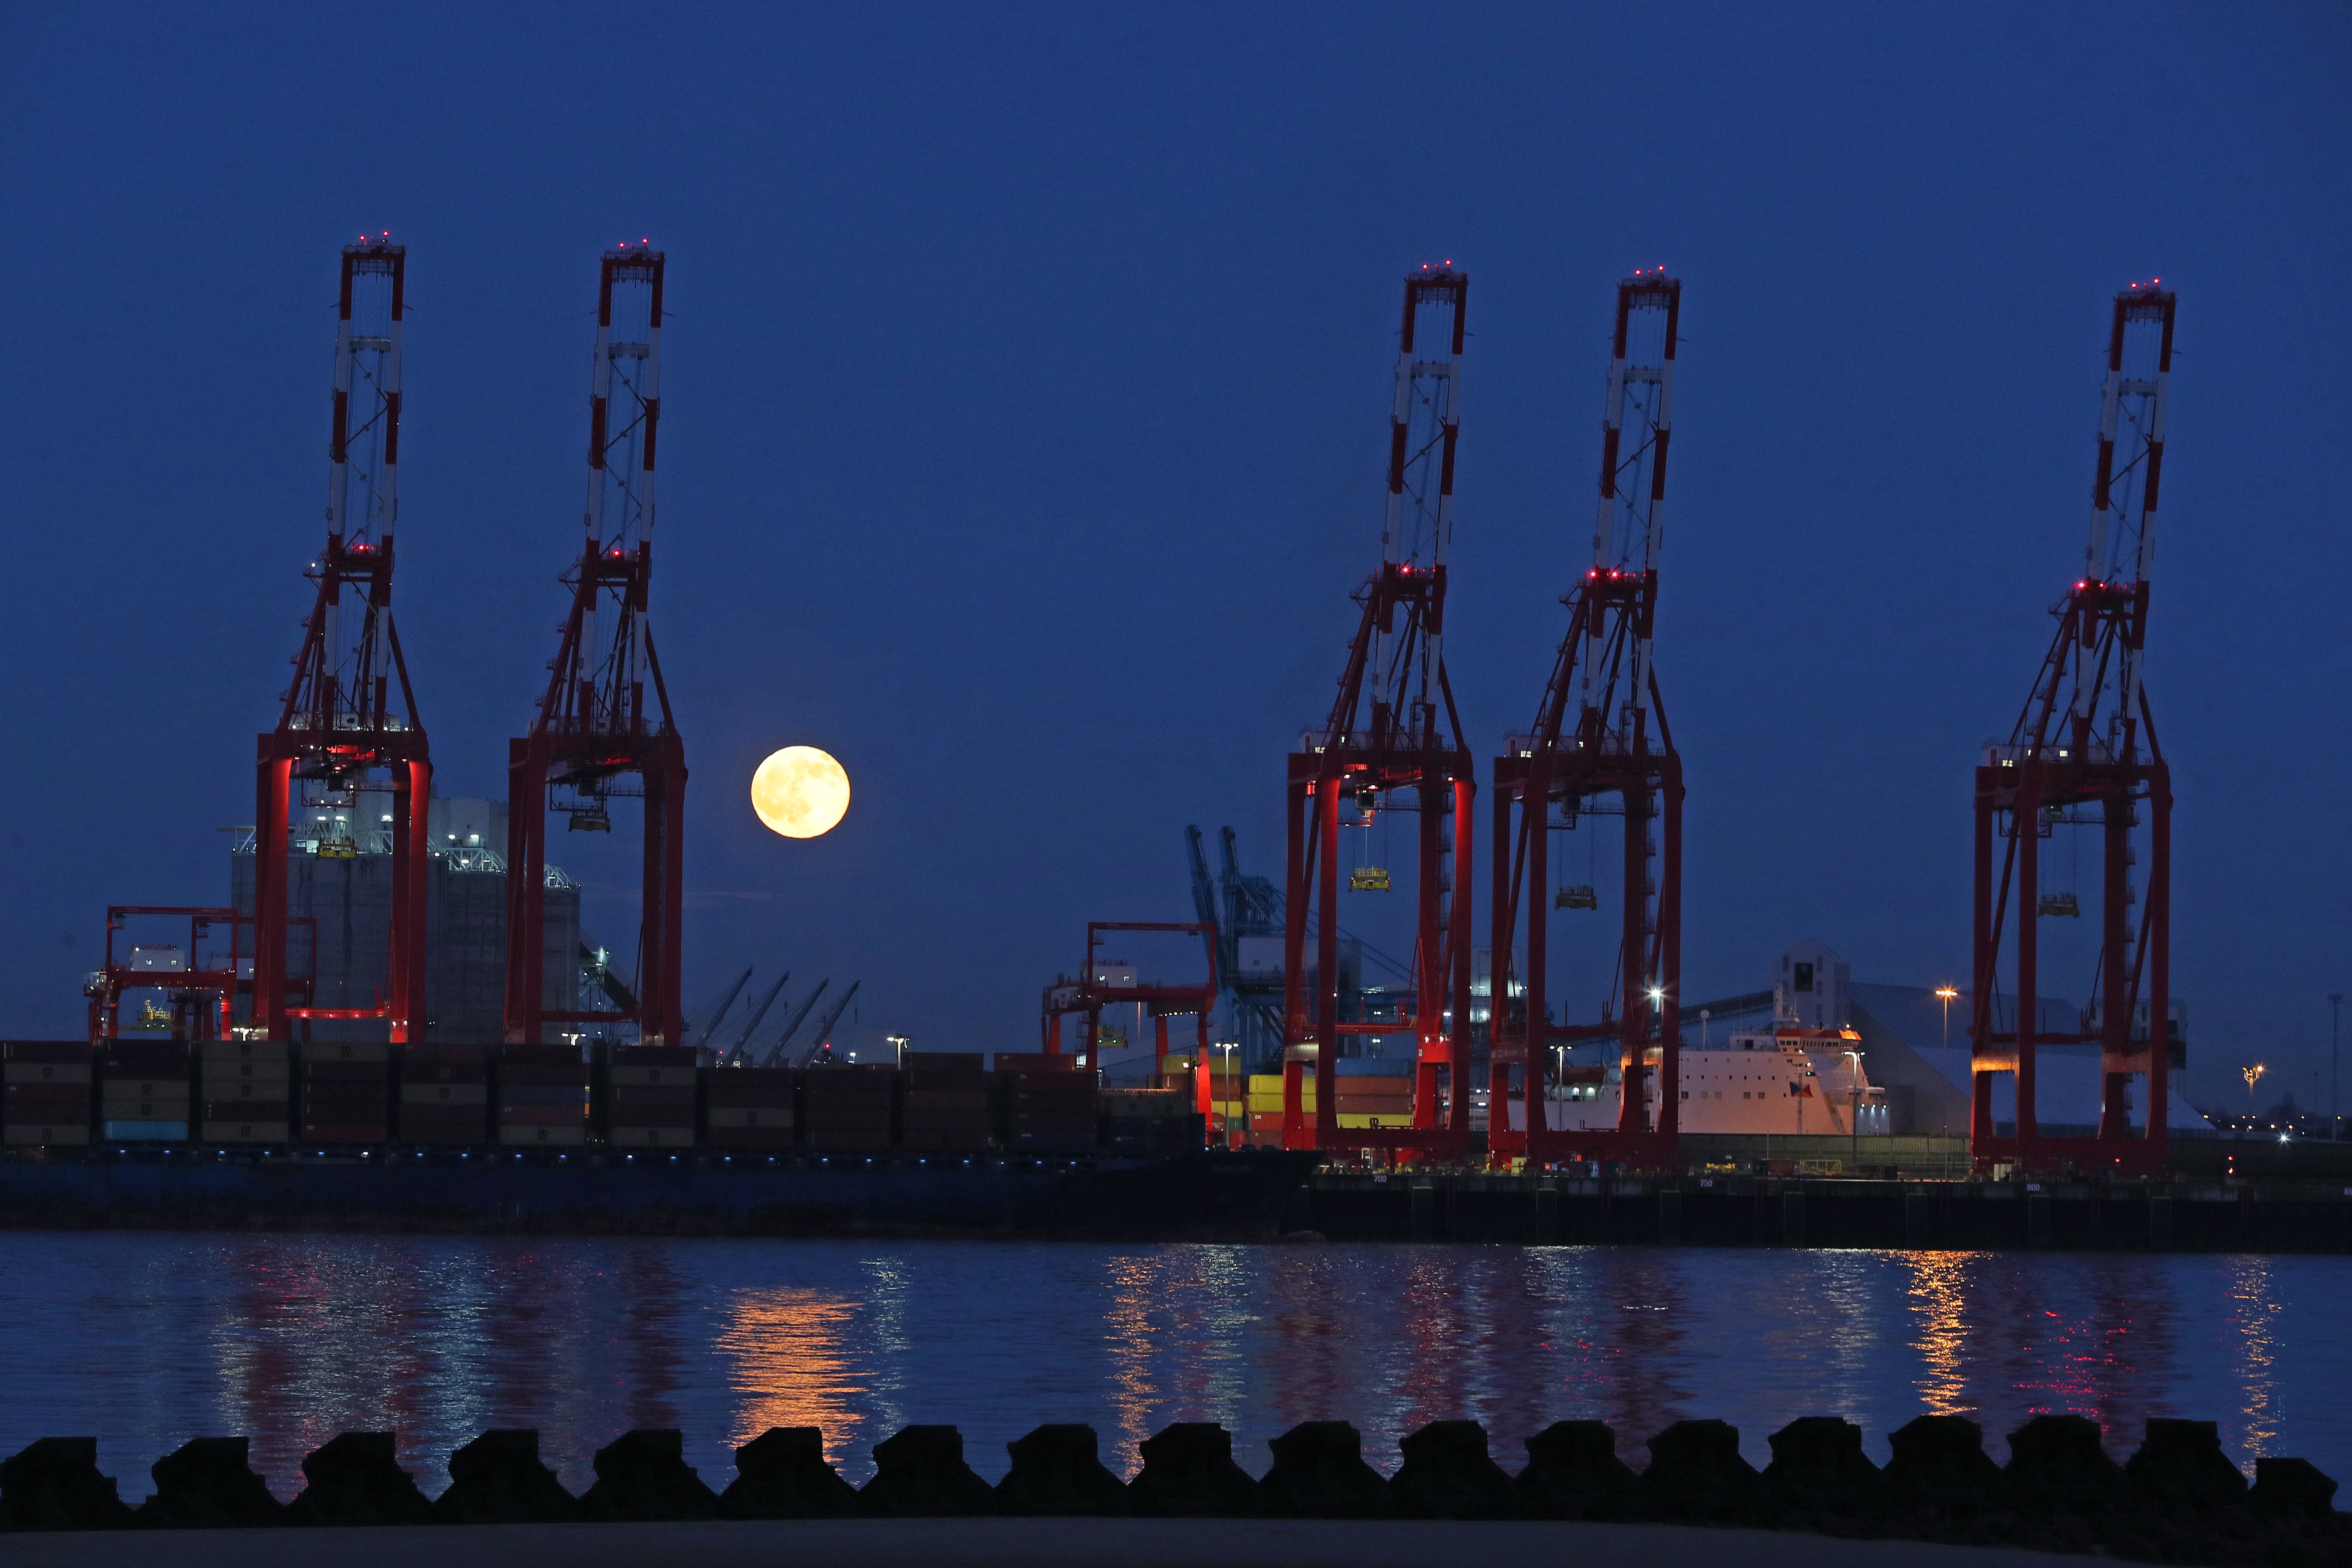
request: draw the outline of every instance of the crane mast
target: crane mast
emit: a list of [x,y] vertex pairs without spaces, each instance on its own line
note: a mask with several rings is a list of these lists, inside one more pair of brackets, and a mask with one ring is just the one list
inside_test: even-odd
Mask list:
[[563,579],[572,600],[530,732],[509,742],[509,933],[505,1033],[509,1043],[541,1043],[548,1025],[611,1018],[579,1011],[576,998],[548,994],[541,939],[548,817],[560,815],[572,831],[611,831],[610,801],[636,795],[644,799],[642,917],[635,1021],[642,1044],[680,1044],[683,801],[688,771],[654,643],[649,616],[666,262],[663,252],[624,244],[602,254],[589,408],[588,477],[583,552]]
[[[1455,1059],[1458,1032],[1467,1026],[1470,978],[1468,825],[1475,775],[1446,679],[1442,645],[1466,324],[1467,277],[1448,265],[1421,268],[1405,279],[1391,415],[1380,568],[1353,595],[1361,615],[1325,727],[1307,732],[1288,763],[1282,1137],[1286,1147],[1458,1147],[1468,1140],[1466,1086]],[[1340,1017],[1339,842],[1343,801],[1352,804],[1363,822],[1409,791],[1419,821],[1412,997],[1393,1019]],[[1409,1033],[1414,1037],[1415,1113],[1408,1129],[1338,1130],[1335,1068],[1343,1036]],[[1438,1076],[1453,1071],[1452,1111],[1439,1126]],[[1304,1076],[1311,1066],[1318,1088],[1312,1123],[1304,1112]],[[1389,876],[1383,868],[1356,886],[1385,891]]]
[[[405,249],[385,235],[342,247],[331,402],[326,545],[307,574],[317,588],[277,725],[257,738],[253,1024],[272,1039],[288,1039],[298,1018],[385,1018],[394,1042],[421,1040],[424,1029],[426,841],[432,763],[391,612],[401,413],[401,335],[405,308]],[[312,837],[320,858],[355,862],[363,849],[389,856],[391,915],[383,990],[366,1005],[312,1006],[289,1005],[289,840],[295,810],[315,811],[327,826]],[[389,795],[390,811],[369,812],[366,800]]]
[[[2007,742],[1990,746],[1976,771],[1973,949],[1971,1148],[1979,1163],[2150,1172],[2163,1169],[2172,1044],[2168,984],[2170,787],[2143,680],[2155,519],[2158,503],[2178,297],[2156,282],[2129,286],[2113,300],[2102,389],[2089,535],[2082,572],[2051,611],[2059,626]],[[2042,920],[2081,917],[2078,895],[2043,891],[2041,845],[2059,828],[2097,828],[2102,859],[2099,942],[2088,1004],[2070,1026],[2047,1022],[2041,994]],[[2101,1115],[2093,1137],[2044,1136],[2040,1130],[2037,1051],[2042,1045],[2095,1044],[2101,1047]],[[2005,1132],[1992,1094],[2001,1074],[2014,1079],[2014,1114]],[[2145,1111],[2136,1131],[2130,1093],[2134,1078],[2146,1078]],[[2132,875],[2143,845],[2147,852],[2146,899],[2141,900]],[[2002,992],[2005,953],[2011,991]]]
[[[1598,503],[1590,564],[1562,599],[1570,619],[1529,731],[1509,737],[1494,767],[1489,1089],[1490,1152],[1521,1152],[1537,1163],[1566,1157],[1670,1158],[1677,1128],[1682,771],[1665,721],[1652,658],[1682,285],[1661,270],[1642,269],[1619,283],[1603,410]],[[1551,910],[1600,910],[1598,890],[1587,885],[1550,891],[1552,836],[1613,812],[1624,821],[1616,971],[1595,1023],[1552,1023],[1549,963]],[[1620,1113],[1613,1133],[1548,1128],[1543,1089],[1548,1051],[1614,1036],[1619,1044]],[[1513,1068],[1523,1090],[1525,1129],[1505,1125]]]

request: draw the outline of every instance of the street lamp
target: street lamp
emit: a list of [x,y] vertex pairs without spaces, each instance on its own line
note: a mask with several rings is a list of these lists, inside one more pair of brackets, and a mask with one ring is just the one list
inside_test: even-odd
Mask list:
[[2255,1085],[2267,1069],[2263,1064],[2253,1064],[2242,1069],[2242,1075],[2249,1089],[2250,1126],[2254,1113],[2254,1096]]
[[[1229,1108],[1232,1102],[1228,1100],[1221,1099],[1217,1101],[1221,1107],[1220,1113],[1224,1119],[1227,1148],[1233,1147],[1234,1131],[1232,1112]],[[1226,1079],[1229,1086],[1232,1080],[1232,1053],[1236,1049],[1237,1042],[1223,1042],[1214,1045],[1213,1049],[1226,1054]]]
[[1859,1109],[1862,1096],[1859,1050],[1849,1049],[1842,1053],[1848,1058],[1850,1076],[1850,1132],[1853,1147],[1853,1163],[1859,1168]]
[[1959,994],[1956,987],[1948,984],[1935,988],[1933,994],[1942,1003],[1943,1024],[1943,1037],[1942,1041],[1943,1067],[1948,1079],[1951,1078],[1949,1057],[1949,1012],[1951,1004]]
[[2342,1130],[2340,1109],[2340,1076],[2338,1056],[2341,1007],[2345,998],[2342,993],[2333,993],[2327,998],[2331,1006],[2331,1141],[2340,1141]]

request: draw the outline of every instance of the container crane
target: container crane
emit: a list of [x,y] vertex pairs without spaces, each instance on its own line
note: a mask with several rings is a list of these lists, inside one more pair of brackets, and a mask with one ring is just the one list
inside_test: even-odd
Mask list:
[[784,1053],[802,1025],[829,984],[829,978],[821,981],[793,1013],[776,1040],[761,1058],[758,1065],[764,1067],[774,1067],[784,1064],[788,1059]]
[[[308,574],[318,588],[276,728],[257,737],[253,1022],[269,1040],[288,1039],[294,1019],[385,1017],[393,1042],[420,1041],[425,1027],[427,837],[432,762],[391,612],[400,426],[405,249],[383,235],[342,248],[332,388],[326,545]],[[390,925],[384,992],[378,1006],[321,1008],[289,999],[289,826],[294,806],[330,806],[356,818],[365,796],[389,795]],[[355,858],[358,847],[339,826],[319,850],[323,857]]]
[[717,1027],[724,1019],[754,971],[748,965],[713,1003],[681,1020],[681,1037],[690,1037],[690,1043],[697,1046],[707,1045]]
[[[1661,270],[1642,269],[1619,283],[1605,397],[1597,514],[1590,564],[1561,600],[1570,618],[1529,731],[1510,737],[1494,763],[1489,1154],[1523,1153],[1532,1164],[1579,1155],[1661,1165],[1675,1159],[1677,1128],[1682,773],[1652,661],[1682,284]],[[1600,900],[1590,884],[1549,890],[1551,835],[1613,809],[1624,821],[1617,969],[1596,1024],[1550,1023],[1550,909],[1595,910]],[[1621,1064],[1621,1111],[1614,1133],[1558,1133],[1544,1124],[1544,1057],[1554,1046],[1615,1037]],[[1507,1128],[1508,1084],[1516,1066],[1524,1089],[1525,1130]],[[1521,951],[1523,1007],[1514,1002],[1514,950]]]
[[509,742],[509,896],[505,1038],[510,1043],[539,1043],[549,1024],[611,1018],[547,1005],[541,939],[548,815],[563,816],[572,830],[610,831],[609,801],[634,794],[644,798],[638,1005],[632,1014],[644,1045],[677,1044],[685,1036],[680,1015],[684,752],[663,680],[649,619],[665,267],[664,253],[625,243],[602,254],[590,405],[585,542],[564,581],[572,595],[547,687],[527,735]]
[[[1321,729],[1307,731],[1288,762],[1283,1028],[1284,1142],[1286,1148],[1338,1147],[1337,1058],[1344,1034],[1412,1033],[1418,1091],[1412,1128],[1348,1132],[1349,1146],[1457,1148],[1466,1144],[1468,1096],[1454,1053],[1456,1030],[1467,1030],[1470,990],[1470,812],[1475,776],[1445,673],[1442,647],[1466,317],[1467,278],[1448,265],[1424,268],[1406,277],[1391,428],[1381,565],[1353,595],[1361,612],[1332,708]],[[1339,1007],[1339,833],[1343,801],[1368,816],[1409,792],[1419,817],[1412,1008],[1394,1023],[1342,1022]],[[1446,1127],[1436,1125],[1437,1078],[1454,1072],[1453,1110]],[[1304,1074],[1311,1065],[1318,1081],[1317,1110],[1311,1124],[1303,1110]],[[1311,994],[1307,947],[1310,931],[1317,942]]]
[[[2154,282],[2131,285],[2113,300],[2093,488],[2094,512],[2083,570],[2051,611],[2059,626],[2007,742],[1989,746],[1975,773],[1971,1152],[1981,1166],[2003,1160],[2029,1166],[2155,1174],[2164,1170],[2172,1044],[2168,981],[2170,784],[2142,680],[2169,370],[2174,345],[2177,295]],[[2045,1032],[2039,1014],[2039,919],[2079,912],[2079,900],[2042,891],[2039,842],[2059,826],[2096,827],[2102,843],[2101,941],[2090,1003],[2077,1032]],[[2102,1047],[2102,1110],[2091,1138],[2042,1137],[2037,1125],[2037,1047],[2094,1041]],[[2015,889],[2012,1012],[2004,1013],[2000,972],[2011,888]],[[2015,1078],[2014,1130],[2004,1135],[1995,1120],[1993,1080],[2004,1072]],[[2144,845],[2148,885],[2135,926],[2132,868]],[[2145,1114],[2137,1131],[2131,1118],[2134,1078],[2147,1079]]]
[[726,1054],[726,1060],[740,1059],[766,1014],[770,1011],[789,978],[790,971],[780,975],[751,1010],[749,1017],[734,1044]]
[[794,1065],[806,1068],[817,1053],[830,1045],[829,1036],[840,1017],[847,1009],[862,982],[853,982],[822,1017],[815,1027],[812,1045]]

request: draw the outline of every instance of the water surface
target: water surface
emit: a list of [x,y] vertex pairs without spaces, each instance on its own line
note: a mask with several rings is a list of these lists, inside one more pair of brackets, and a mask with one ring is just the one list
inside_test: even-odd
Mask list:
[[704,1479],[724,1486],[735,1445],[777,1425],[821,1426],[845,1476],[866,1479],[870,1445],[910,1421],[957,1423],[982,1475],[1002,1475],[1007,1442],[1044,1421],[1091,1422],[1114,1468],[1132,1469],[1135,1443],[1171,1420],[1222,1421],[1252,1471],[1265,1468],[1265,1440],[1300,1419],[1347,1418],[1365,1433],[1367,1458],[1393,1468],[1397,1438],[1432,1418],[1468,1416],[1486,1423],[1497,1458],[1516,1468],[1526,1436],[1560,1417],[1605,1418],[1638,1466],[1642,1439],[1680,1416],[1726,1418],[1760,1465],[1769,1433],[1797,1415],[1839,1414],[1859,1422],[1881,1461],[1886,1432],[1922,1412],[1971,1415],[2004,1459],[2002,1436],[2034,1412],[2072,1410],[2099,1418],[2121,1458],[2151,1414],[2218,1420],[2233,1458],[2295,1452],[2352,1480],[2352,1352],[2337,1325],[2352,1258],[1480,1246],[1129,1247],[1048,1243],[287,1237],[0,1232],[0,1454],[43,1435],[94,1434],[127,1499],[144,1497],[152,1460],[194,1435],[251,1434],[258,1468],[282,1497],[298,1489],[299,1456],[341,1429],[393,1429],[428,1492],[445,1485],[447,1450],[489,1426],[539,1426],[545,1455],[576,1490],[590,1482],[593,1450],[628,1426],[678,1426]]

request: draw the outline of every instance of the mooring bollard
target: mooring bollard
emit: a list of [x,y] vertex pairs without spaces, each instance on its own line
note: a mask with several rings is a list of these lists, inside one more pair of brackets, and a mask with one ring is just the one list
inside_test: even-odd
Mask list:
[[1664,1521],[1727,1521],[1760,1518],[1766,1504],[1765,1486],[1758,1471],[1739,1454],[1738,1429],[1719,1420],[1682,1420],[1675,1423],[1647,1442],[1653,1460],[1638,1479],[1637,1499],[1643,1516]]
[[994,1490],[965,1463],[961,1431],[952,1425],[911,1425],[873,1447],[877,1474],[859,1491],[860,1512],[895,1518],[954,1516],[996,1512]]
[[301,1526],[425,1524],[432,1520],[432,1504],[418,1489],[413,1478],[397,1464],[394,1434],[388,1432],[359,1432],[341,1434],[306,1457],[300,1466],[308,1485],[287,1507],[286,1522]]
[[1131,1508],[1138,1514],[1160,1517],[1247,1517],[1262,1511],[1258,1483],[1233,1459],[1230,1434],[1219,1424],[1173,1423],[1139,1445],[1143,1466],[1127,1486]]
[[1361,1436],[1349,1423],[1339,1421],[1302,1422],[1268,1444],[1275,1462],[1258,1485],[1266,1513],[1277,1516],[1335,1519],[1381,1518],[1394,1512],[1386,1480],[1361,1458]]
[[568,1522],[580,1517],[580,1504],[540,1458],[537,1429],[492,1429],[451,1452],[447,1466],[452,1483],[433,1504],[435,1521],[447,1523]]
[[126,1529],[133,1523],[132,1510],[121,1500],[116,1480],[98,1471],[95,1437],[47,1437],[39,1439],[0,1463],[0,1530],[32,1531]]
[[595,1452],[593,1462],[597,1480],[579,1500],[583,1519],[620,1521],[672,1521],[719,1517],[718,1496],[683,1459],[682,1435],[677,1429],[635,1429]]
[[738,1476],[719,1497],[721,1509],[730,1518],[774,1520],[848,1516],[858,1511],[858,1493],[824,1458],[822,1430],[814,1426],[773,1427],[735,1450]]
[[1400,1440],[1401,1465],[1388,1484],[1397,1512],[1403,1517],[1433,1519],[1490,1519],[1506,1517],[1514,1511],[1513,1479],[1490,1456],[1487,1434],[1480,1424],[1466,1419],[1431,1422]]
[[995,1488],[997,1510],[1003,1514],[1038,1516],[1095,1516],[1125,1514],[1131,1510],[1127,1485],[1099,1462],[1097,1436],[1091,1426],[1080,1424],[1043,1425],[1007,1446],[1012,1463],[1006,1477]]
[[1529,1460],[1513,1483],[1517,1512],[1529,1517],[1591,1521],[1623,1519],[1636,1508],[1637,1476],[1616,1454],[1613,1428],[1598,1420],[1559,1421],[1525,1442]]
[[158,1490],[134,1511],[139,1523],[172,1527],[255,1527],[283,1524],[284,1506],[270,1493],[263,1478],[249,1468],[249,1440],[244,1436],[194,1438],[155,1463],[150,1471]]

